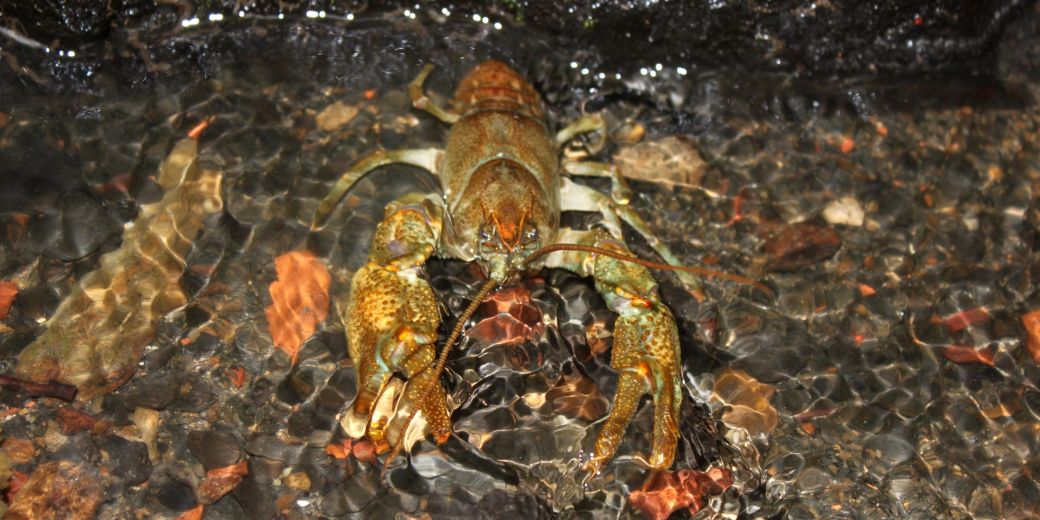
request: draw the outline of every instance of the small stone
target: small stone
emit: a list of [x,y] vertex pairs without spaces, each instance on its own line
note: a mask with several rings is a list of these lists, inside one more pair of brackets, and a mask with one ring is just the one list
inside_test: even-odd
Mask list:
[[1026,346],[1034,362],[1040,364],[1040,310],[1035,310],[1022,315],[1022,322],[1027,334],[1027,339]]
[[41,233],[38,226],[31,225],[30,231],[31,237],[41,239],[40,247],[44,255],[66,261],[73,261],[84,257],[98,249],[102,243],[120,232],[121,228],[115,220],[98,201],[84,193],[71,190],[62,196],[60,206],[59,225],[47,227],[50,233]]
[[628,497],[630,507],[643,513],[645,517],[657,520],[666,520],[678,509],[686,508],[692,516],[706,504],[706,496],[721,494],[733,484],[733,476],[729,469],[713,467],[706,472],[684,469],[673,472],[668,471],[658,472],[648,479],[641,488],[631,492]]
[[37,466],[25,484],[13,498],[5,517],[15,519],[52,519],[85,520],[94,518],[94,514],[104,497],[103,489],[99,478],[84,465],[70,461],[65,460],[54,462],[47,462]]
[[623,146],[614,156],[614,162],[620,171],[626,178],[643,180],[690,187],[699,186],[701,178],[709,166],[702,158],[698,150],[691,141],[672,136],[658,140]]
[[312,485],[309,477],[306,472],[297,472],[289,475],[286,479],[286,483],[290,488],[302,491],[308,491]]
[[215,502],[233,490],[240,484],[242,480],[249,472],[248,464],[244,460],[236,464],[208,471],[206,476],[199,485],[197,493],[199,502],[205,504],[209,504]]
[[842,197],[842,198],[831,202],[824,207],[823,212],[823,217],[828,224],[837,225],[845,225],[859,227],[863,225],[865,213],[858,200],[853,197]]
[[316,124],[323,130],[327,132],[335,131],[352,120],[357,115],[359,111],[356,106],[347,105],[340,100],[324,108],[316,117]]
[[712,398],[732,407],[722,415],[723,422],[732,427],[744,428],[751,436],[770,433],[778,425],[778,413],[769,401],[776,390],[773,386],[761,383],[749,374],[739,370],[727,369],[717,377],[713,389]]
[[8,457],[6,450],[0,449],[0,481],[5,487],[13,475],[12,470],[13,461]]
[[157,410],[166,409],[178,396],[178,392],[168,390],[180,387],[178,374],[169,371],[150,372],[142,377],[132,379],[125,389],[120,390],[126,407],[139,407]]
[[200,504],[195,507],[189,510],[184,512],[178,516],[176,520],[201,520],[204,518],[205,506]]
[[158,502],[168,509],[179,512],[186,511],[196,506],[197,504],[192,488],[189,484],[176,480],[171,480],[156,491],[156,495]]
[[296,499],[296,495],[292,493],[288,493],[280,496],[276,499],[275,504],[279,511],[286,513],[292,508],[293,503]]
[[894,435],[886,434],[882,434],[869,437],[864,444],[864,448],[871,450],[875,450],[881,461],[891,466],[907,461],[916,454],[915,447],[905,440]]
[[6,318],[13,302],[19,291],[17,284],[11,281],[0,281],[0,319]]
[[199,461],[207,471],[237,463],[241,457],[241,444],[235,435],[229,432],[217,431],[204,431],[200,430],[188,432],[187,443],[188,449]]
[[842,244],[841,238],[832,228],[803,223],[789,225],[764,223],[759,232],[766,240],[763,249],[767,256],[767,270],[774,272],[791,272],[820,262],[829,258],[835,254]]
[[69,437],[63,434],[60,428],[56,422],[49,421],[43,437],[47,452],[58,452],[67,444]]
[[159,458],[159,454],[156,442],[157,429],[160,422],[159,411],[143,408],[137,408],[130,417],[131,421],[137,426],[141,439],[147,446],[150,460],[154,461]]
[[152,465],[148,456],[148,448],[144,443],[128,440],[116,435],[109,435],[100,442],[102,450],[107,453],[108,459],[107,463],[111,470],[111,474],[121,477],[130,485],[139,485],[147,481],[152,471]]
[[818,491],[824,489],[835,480],[832,476],[819,468],[811,467],[805,470],[799,477],[796,483],[798,487],[802,492],[809,493],[813,493]]
[[63,435],[72,435],[84,431],[89,431],[99,425],[98,421],[89,415],[69,407],[63,407],[58,410],[56,418],[61,427]]
[[261,481],[255,475],[245,477],[239,486],[235,488],[231,495],[245,512],[247,518],[263,520],[275,517],[278,511],[275,505],[274,491],[268,480]]
[[24,464],[29,462],[35,457],[35,447],[31,441],[23,439],[13,438],[8,438],[3,441],[2,446],[2,450],[13,464]]

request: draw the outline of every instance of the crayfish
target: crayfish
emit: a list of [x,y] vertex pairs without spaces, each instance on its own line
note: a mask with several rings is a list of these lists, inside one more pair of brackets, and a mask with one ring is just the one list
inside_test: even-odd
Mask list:
[[[476,307],[495,288],[528,269],[540,267],[563,268],[592,278],[608,306],[617,314],[610,365],[620,373],[613,407],[599,432],[591,457],[583,466],[592,476],[614,455],[643,394],[651,394],[654,408],[652,449],[646,460],[653,469],[666,469],[673,464],[677,445],[681,392],[679,335],[673,314],[661,300],[649,268],[675,269],[685,285],[696,285],[695,274],[708,274],[765,288],[760,284],[739,276],[679,265],[677,258],[628,205],[632,191],[615,167],[606,163],[559,160],[559,150],[582,133],[603,137],[587,145],[593,154],[601,148],[607,134],[603,117],[587,114],[554,134],[548,128],[543,102],[537,91],[507,64],[489,60],[473,69],[457,86],[451,110],[440,106],[423,92],[423,84],[433,68],[428,64],[408,87],[413,106],[452,126],[444,148],[378,150],[357,161],[337,182],[316,210],[311,228],[321,228],[352,185],[372,170],[396,162],[425,169],[440,179],[442,195],[410,193],[389,204],[373,238],[367,263],[353,275],[349,303],[343,315],[350,355],[358,371],[358,394],[342,422],[351,437],[367,435],[377,441],[397,436],[389,461],[399,453],[408,426],[420,412],[439,444],[452,434],[447,395],[439,380],[451,349]],[[437,300],[423,272],[424,263],[433,255],[479,262],[488,277],[437,354],[440,315]],[[408,378],[399,405],[413,407],[410,414],[374,420],[374,409],[391,376],[398,373]],[[622,221],[639,232],[666,263],[649,262],[631,255],[622,237]],[[561,211],[589,211],[601,213],[604,227],[588,230],[560,229]],[[569,180],[567,176],[599,176],[611,179],[610,196]]]

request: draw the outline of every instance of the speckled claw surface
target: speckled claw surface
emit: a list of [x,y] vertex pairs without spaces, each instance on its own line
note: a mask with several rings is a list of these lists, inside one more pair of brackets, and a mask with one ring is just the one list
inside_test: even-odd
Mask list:
[[399,401],[419,408],[438,440],[444,440],[451,431],[446,396],[441,385],[429,385],[435,354],[435,345],[440,317],[437,301],[428,283],[421,275],[422,266],[434,250],[441,231],[441,209],[435,199],[417,195],[407,195],[388,207],[386,216],[377,229],[368,261],[353,277],[351,292],[342,317],[347,330],[350,355],[358,370],[358,395],[342,422],[347,433],[355,438],[367,435],[378,443],[395,442],[402,425],[386,423],[392,415],[384,416],[374,413],[390,377],[398,372],[409,379]]
[[633,313],[620,316],[615,324],[613,353],[611,365],[619,371],[618,387],[613,409],[603,425],[595,444],[593,456],[586,464],[586,470],[594,475],[615,453],[643,395],[650,394],[653,400],[654,416],[652,449],[647,461],[653,469],[666,469],[672,465],[678,440],[678,421],[681,398],[679,382],[678,336],[674,319],[670,311],[658,301],[650,301],[647,307],[637,307]]
[[[547,264],[561,267],[594,277],[598,292],[603,295],[607,303],[619,316],[615,323],[611,366],[619,372],[618,386],[613,406],[598,435],[592,456],[584,467],[590,475],[596,474],[615,453],[643,395],[651,395],[654,407],[653,443],[647,462],[655,469],[666,469],[673,464],[678,438],[679,408],[681,403],[679,338],[674,318],[670,310],[660,301],[656,282],[645,267],[603,255],[588,256],[583,253],[563,252],[549,258]],[[629,254],[623,244],[605,231],[596,230],[588,232],[570,232],[570,241]]]

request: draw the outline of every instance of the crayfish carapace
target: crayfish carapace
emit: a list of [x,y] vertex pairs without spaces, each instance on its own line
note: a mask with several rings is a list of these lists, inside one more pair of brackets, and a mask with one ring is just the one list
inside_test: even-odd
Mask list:
[[[367,263],[353,276],[350,299],[344,314],[350,354],[358,371],[358,394],[344,422],[348,435],[383,440],[389,431],[398,432],[391,459],[399,452],[406,429],[418,412],[422,414],[439,443],[452,432],[446,394],[438,379],[452,347],[473,310],[494,288],[518,272],[534,267],[560,267],[595,279],[595,287],[616,314],[611,366],[619,372],[617,395],[585,467],[593,475],[614,455],[643,394],[652,395],[654,408],[653,442],[648,464],[658,470],[671,466],[676,450],[681,399],[679,336],[672,312],[660,301],[656,282],[646,267],[677,269],[683,283],[696,286],[695,273],[707,273],[769,289],[745,278],[696,268],[683,268],[667,246],[653,237],[645,223],[627,205],[631,191],[612,164],[559,161],[559,149],[578,135],[595,132],[605,137],[605,122],[597,115],[586,115],[554,135],[549,132],[542,101],[537,91],[507,64],[491,60],[474,68],[458,86],[451,110],[439,106],[424,94],[422,86],[433,66],[426,66],[408,88],[413,105],[452,125],[444,149],[379,150],[361,159],[342,176],[314,214],[313,228],[321,227],[349,188],[366,173],[393,162],[422,167],[439,178],[444,195],[409,194],[391,203],[375,233]],[[437,301],[421,269],[432,255],[480,262],[489,278],[461,317],[438,357],[436,347],[440,317]],[[373,417],[377,403],[392,373],[401,373],[408,379],[399,401],[413,410],[401,424],[387,424],[388,417]],[[622,220],[642,234],[667,265],[644,261],[630,255],[621,235]],[[600,212],[604,228],[581,231],[559,228],[561,210]],[[570,181],[564,174],[606,176],[613,182],[610,196]]]

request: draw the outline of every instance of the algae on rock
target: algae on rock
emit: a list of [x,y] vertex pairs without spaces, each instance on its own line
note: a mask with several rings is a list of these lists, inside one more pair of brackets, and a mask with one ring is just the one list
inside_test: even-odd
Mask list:
[[202,228],[206,217],[222,210],[221,172],[200,169],[197,164],[197,143],[192,139],[183,139],[177,143],[161,167],[158,180],[165,193],[159,202],[142,205],[139,215],[126,230],[121,247],[102,256],[99,268],[85,276],[46,323],[46,330],[18,356],[17,376],[39,382],[56,381],[77,386],[81,400],[109,392],[120,386],[133,375],[144,347],[154,336],[158,319],[186,303],[187,299],[179,284],[193,240]]

